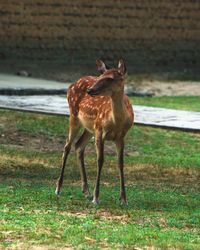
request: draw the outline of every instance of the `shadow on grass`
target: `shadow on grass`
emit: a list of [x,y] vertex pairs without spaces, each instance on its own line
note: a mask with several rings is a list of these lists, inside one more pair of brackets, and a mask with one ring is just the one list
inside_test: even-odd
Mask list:
[[[62,196],[58,199],[54,194],[56,181],[60,172],[60,168],[56,167],[46,167],[40,164],[15,165],[5,168],[1,167],[0,171],[1,179],[2,192],[7,194],[7,199],[10,204],[21,206],[29,206],[28,204],[35,209],[51,209],[61,211],[83,212],[83,211],[103,209],[110,210],[111,214],[118,214],[128,213],[133,210],[164,211],[178,211],[182,210],[189,211],[200,206],[200,198],[196,186],[192,186],[186,182],[182,185],[175,183],[172,184],[170,178],[162,180],[161,176],[157,175],[157,179],[150,176],[142,175],[139,180],[137,175],[135,176],[133,171],[128,170],[127,181],[127,194],[129,202],[127,206],[121,206],[118,199],[119,195],[119,180],[117,170],[112,164],[108,166],[107,173],[105,170],[102,176],[101,195],[101,203],[99,207],[94,207],[91,202],[84,198],[81,189],[81,184],[79,170],[74,161],[70,161],[67,167],[65,177]],[[91,191],[94,186],[96,171],[96,165],[94,168],[93,163],[87,166],[88,170],[88,177]]]
[[[42,164],[34,163],[19,165],[21,164],[12,164],[12,162],[10,162],[9,167],[5,167],[1,166],[0,171],[0,175],[5,177],[6,178],[11,178],[15,179],[22,178],[27,180],[27,181],[31,180],[36,181],[45,181],[53,180],[57,179],[60,173],[60,169],[59,166],[55,167],[51,166],[53,167],[46,166]],[[67,175],[69,175],[69,177],[74,179],[77,180],[79,174],[78,169],[76,170],[74,166],[73,169],[72,169],[67,166],[66,169]]]
[[[170,167],[166,167],[158,165],[144,164],[138,164],[135,163],[131,164],[125,164],[125,172],[126,182],[129,186],[134,184],[139,185],[159,185],[170,186],[173,188],[178,186],[183,187],[189,187],[198,190],[200,190],[199,182],[198,181],[200,177],[200,173],[199,169],[195,168]],[[39,161],[30,160],[26,161],[20,163],[21,157],[20,160],[15,161],[13,160],[7,160],[4,165],[4,160],[0,165],[0,175],[6,178],[22,178],[27,180],[47,182],[54,180],[54,181],[59,177],[61,169],[61,160],[57,162],[55,159],[50,163],[43,160]],[[105,186],[115,186],[117,182],[119,186],[119,173],[116,162],[115,160],[110,160],[105,162],[102,172],[102,176],[101,181]],[[65,181],[68,183],[73,183],[78,182],[79,185],[81,181],[80,171],[76,161],[75,157],[71,157],[66,167],[65,172]],[[88,177],[88,181],[94,182],[96,178],[96,174],[97,168],[95,159],[91,160],[86,161],[86,169]]]

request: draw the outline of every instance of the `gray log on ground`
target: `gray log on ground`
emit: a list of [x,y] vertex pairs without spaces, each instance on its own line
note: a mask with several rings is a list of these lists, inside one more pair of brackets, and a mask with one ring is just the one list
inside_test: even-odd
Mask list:
[[[175,110],[172,109],[158,108],[134,105],[135,119],[135,123],[145,125],[155,126],[169,128],[173,128],[180,129],[188,131],[200,131],[200,112],[195,112]],[[41,95],[39,96],[0,96],[0,107],[5,108],[26,111],[37,112],[42,113],[62,115],[69,116],[69,107],[66,100],[66,96],[51,96]]]

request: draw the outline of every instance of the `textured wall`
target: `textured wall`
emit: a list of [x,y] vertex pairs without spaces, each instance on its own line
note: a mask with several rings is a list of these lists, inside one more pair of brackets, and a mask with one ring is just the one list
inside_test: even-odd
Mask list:
[[137,69],[158,68],[164,68],[168,69],[175,67],[179,69],[200,67],[200,1],[196,0],[125,0],[121,1],[117,0],[22,0],[0,0],[0,59],[7,58],[27,59],[45,61],[64,61],[70,64],[93,64],[94,59],[98,57],[106,58],[111,61],[116,58],[122,56],[126,58],[130,64]]

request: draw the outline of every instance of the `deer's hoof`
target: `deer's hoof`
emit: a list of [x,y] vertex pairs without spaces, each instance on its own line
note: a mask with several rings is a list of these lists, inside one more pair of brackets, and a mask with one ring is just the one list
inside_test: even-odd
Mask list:
[[61,193],[61,191],[58,191],[56,188],[55,193],[55,195],[58,197],[60,197]]
[[122,198],[118,199],[120,200],[120,205],[125,206],[129,205],[128,204],[127,200]]
[[98,206],[100,203],[101,202],[97,199],[93,199],[92,202],[95,206]]
[[93,199],[92,198],[92,196],[88,189],[83,190],[85,189],[82,190],[82,191],[85,198],[89,200]]
[[121,200],[120,205],[126,207],[128,206],[128,202],[126,201],[122,201]]

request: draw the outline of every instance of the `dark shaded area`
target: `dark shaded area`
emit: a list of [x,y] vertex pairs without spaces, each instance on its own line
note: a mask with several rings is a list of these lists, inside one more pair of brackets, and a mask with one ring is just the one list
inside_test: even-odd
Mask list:
[[0,71],[14,73],[19,70],[28,70],[33,76],[64,81],[73,80],[85,73],[95,72],[95,60],[100,57],[110,65],[116,65],[118,59],[122,57],[126,59],[129,74],[168,74],[172,79],[177,77],[185,79],[199,80],[200,54],[199,42],[200,38],[200,24],[199,11],[200,5],[198,1],[187,0],[183,1],[176,0],[156,1],[115,1],[111,0],[93,1],[66,1],[57,0],[37,1],[23,0],[19,2],[13,1],[8,4],[6,0],[0,2],[0,21],[1,25],[0,36]]
[[64,89],[33,89],[19,89],[3,88],[5,89],[0,89],[0,95],[22,95],[20,96],[27,95],[25,96],[30,95],[63,95],[61,94],[65,95],[66,93],[66,88]]
[[[29,48],[23,47],[17,49],[13,48],[0,47],[1,54],[4,54],[4,59],[0,58],[0,70],[4,72],[9,71],[15,72],[22,69],[26,69],[34,76],[40,71],[39,76],[46,78],[45,75],[50,75],[54,78],[53,73],[69,73],[69,79],[63,78],[64,81],[69,80],[74,80],[73,75],[94,74],[96,70],[95,62],[98,57],[104,60],[112,66],[117,64],[119,58],[125,58],[129,75],[130,74],[158,74],[167,73],[172,76],[180,75],[184,78],[199,79],[200,57],[200,52],[199,41],[176,41],[170,42],[164,41],[146,41],[142,44],[137,44],[134,40],[130,42],[132,49],[129,48],[110,51],[97,51],[93,49],[88,39],[88,47],[84,49],[78,48],[74,51],[72,55],[70,53],[72,49],[63,47],[60,48],[54,47],[50,50],[47,48],[42,49],[38,48],[31,50]],[[120,47],[116,41],[112,41],[113,48],[123,47],[122,43]],[[104,46],[109,47],[110,43],[105,41]],[[102,46],[100,42],[97,46],[98,47]]]

